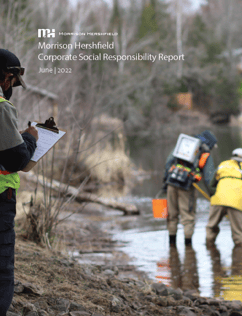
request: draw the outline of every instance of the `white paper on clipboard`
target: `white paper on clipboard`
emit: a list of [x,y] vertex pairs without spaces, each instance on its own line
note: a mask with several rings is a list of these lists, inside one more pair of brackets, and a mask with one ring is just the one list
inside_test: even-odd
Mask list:
[[[44,156],[60,139],[64,136],[66,132],[64,131],[59,130],[59,133],[54,132],[44,128],[39,127],[35,127],[39,130],[38,131],[39,138],[37,142],[37,147],[33,156],[31,159],[32,161],[36,162]],[[34,126],[39,123],[35,122],[32,122],[31,125]]]

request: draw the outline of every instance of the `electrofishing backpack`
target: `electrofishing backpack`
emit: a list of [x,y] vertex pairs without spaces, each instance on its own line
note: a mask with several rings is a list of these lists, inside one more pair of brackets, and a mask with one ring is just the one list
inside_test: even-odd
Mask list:
[[201,154],[201,146],[202,142],[201,139],[186,135],[187,134],[180,134],[177,141],[175,148],[172,155],[173,157],[171,166],[168,172],[166,183],[173,186],[186,190],[188,190],[191,186],[194,181],[196,176],[199,176],[200,179],[202,175],[198,175],[200,170],[196,170],[198,166],[199,161]]
[[206,130],[200,134],[194,136],[196,137],[189,136],[185,134],[180,134],[173,152],[171,164],[167,176],[166,183],[171,185],[185,190],[189,190],[193,182],[197,182],[201,180],[202,176],[201,171],[205,165],[208,158],[210,154],[210,151],[217,142],[216,138],[210,131]]

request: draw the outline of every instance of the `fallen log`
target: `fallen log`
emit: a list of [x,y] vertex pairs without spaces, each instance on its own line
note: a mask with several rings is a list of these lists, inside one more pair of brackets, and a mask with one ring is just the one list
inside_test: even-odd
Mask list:
[[56,180],[45,179],[43,182],[43,177],[39,175],[39,176],[35,175],[32,171],[20,175],[28,181],[35,183],[40,183],[43,187],[43,183],[47,187],[57,192],[61,192],[59,193],[66,196],[74,196],[76,201],[80,203],[86,202],[90,202],[100,204],[105,206],[111,208],[123,211],[125,215],[139,215],[140,213],[138,209],[135,205],[131,204],[122,203],[109,199],[105,199],[93,193],[81,192],[76,188],[72,186],[67,187],[67,185]]

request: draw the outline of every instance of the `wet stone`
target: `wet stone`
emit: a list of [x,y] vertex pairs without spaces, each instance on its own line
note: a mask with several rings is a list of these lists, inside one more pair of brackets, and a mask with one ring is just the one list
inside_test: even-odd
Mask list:
[[231,309],[235,311],[241,311],[242,309],[242,302],[237,300],[238,301],[231,301],[233,302],[229,301],[226,301],[224,304],[226,307]]
[[39,302],[36,302],[32,304],[38,309],[36,310],[40,309],[40,307]]
[[177,301],[177,302],[179,305],[188,306],[192,306],[193,304],[192,300],[191,300],[188,298],[183,296],[182,299]]
[[194,303],[195,306],[198,306],[203,304],[207,304],[207,300],[204,298],[197,298]]
[[[189,297],[183,295],[182,298],[182,300],[186,301],[184,302],[189,302],[190,305],[193,305],[193,300]],[[188,305],[188,303],[184,304],[187,305]]]
[[102,272],[103,271],[110,270],[114,272],[114,275],[118,275],[119,274],[119,270],[118,267],[117,267],[113,265],[106,265],[103,267],[101,267]]
[[152,289],[152,288],[149,284],[145,284],[141,289],[143,293],[148,295],[149,294],[153,294]]
[[37,312],[37,311],[36,307],[32,304],[30,303],[26,303],[23,308],[23,314],[24,316],[28,314],[30,312]]
[[177,306],[178,305],[176,300],[171,296],[169,297],[167,297],[167,305],[170,306]]
[[48,316],[56,315],[56,314],[52,308],[48,308],[47,310],[48,314]]
[[70,312],[70,315],[73,316],[91,316],[91,313],[84,311],[73,311],[75,312]]
[[56,305],[52,307],[54,308],[53,309],[57,311],[59,311],[66,312],[67,310],[65,306],[61,305]]
[[177,311],[179,315],[180,316],[196,316],[196,312],[195,314],[194,311],[192,308],[181,306],[177,306]]
[[202,305],[204,306],[200,306],[200,307],[204,313],[205,314],[207,314],[209,316],[220,316],[220,313],[212,308],[213,307],[206,305]]
[[60,264],[64,265],[66,267],[70,267],[74,265],[74,263],[69,261],[70,260],[65,259],[61,259],[59,260],[58,260]]
[[209,305],[220,306],[220,301],[219,301],[215,299],[207,299],[207,304]]
[[111,302],[111,311],[114,312],[118,313],[121,309],[121,304],[120,300],[116,297],[113,297],[112,301]]
[[39,316],[48,316],[48,313],[47,312],[43,310],[39,310],[39,312],[38,310]]
[[162,306],[166,306],[168,305],[168,301],[167,297],[157,297],[157,296],[153,298],[152,302],[156,304],[157,305]]
[[61,298],[59,298],[56,301],[56,305],[52,308],[58,311],[68,312],[67,311],[69,307],[69,303],[70,304],[69,300]]
[[174,299],[178,300],[182,299],[183,293],[184,292],[180,289],[167,288],[169,289],[167,289],[168,291],[168,295],[172,295],[174,298]]
[[140,280],[136,280],[135,284],[139,287],[141,288],[145,286],[146,284],[146,283]]
[[79,304],[74,302],[71,302],[69,308],[70,313],[72,311],[86,311],[86,308]]
[[[177,312],[175,311],[174,311],[174,307],[170,306],[166,307],[164,309],[164,315],[170,315],[171,310],[172,311]],[[174,313],[174,314],[171,315],[178,315]]]
[[146,295],[145,298],[147,301],[152,301],[153,300],[153,296],[151,295]]
[[153,291],[158,295],[165,296],[169,295],[168,294],[168,290],[166,285],[159,283],[153,283],[151,286]]
[[14,282],[14,293],[22,293],[24,291],[24,287],[22,283],[20,281],[16,280]]
[[199,295],[200,294],[196,291],[198,290],[185,290],[183,293],[183,295],[194,301],[198,299]]
[[227,312],[227,310],[226,306],[222,305],[220,305],[219,310],[221,312]]
[[227,316],[231,315],[227,312],[224,312],[220,313],[220,316]]
[[30,312],[29,312],[25,315],[28,316],[39,316],[38,312],[32,311]]
[[37,295],[41,295],[43,294],[43,290],[38,287],[37,286],[27,282],[28,283],[24,283],[23,285],[24,287],[23,293],[33,294]]
[[113,277],[115,274],[115,272],[109,269],[108,269],[104,271],[103,274],[104,275],[108,277]]

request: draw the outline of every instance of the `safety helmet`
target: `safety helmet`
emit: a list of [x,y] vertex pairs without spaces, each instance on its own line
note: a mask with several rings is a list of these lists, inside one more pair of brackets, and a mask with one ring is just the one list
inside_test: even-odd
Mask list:
[[216,145],[217,141],[216,137],[208,130],[205,130],[205,131],[201,133],[194,136],[194,137],[199,138],[202,142],[202,143],[206,144],[209,148],[210,150]]
[[242,148],[238,148],[232,151],[232,159],[239,161],[242,161]]
[[21,67],[20,61],[19,60],[16,55],[9,51],[4,49],[0,49],[0,70],[2,70],[6,72],[9,72],[15,75],[17,80],[16,81],[13,86],[17,86],[22,85],[25,89],[26,87],[26,85],[22,78],[25,68]]

